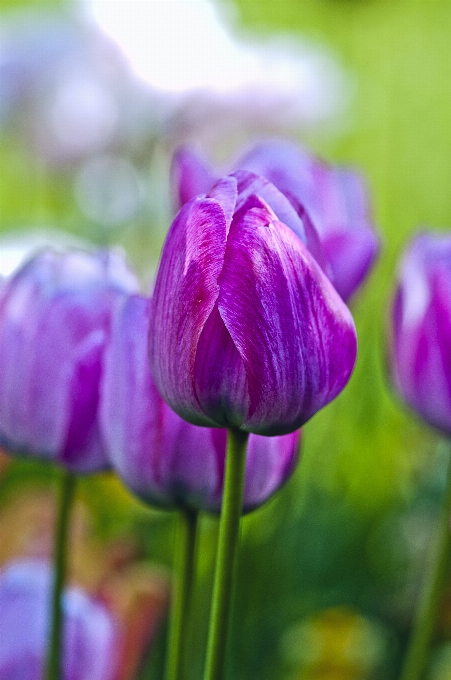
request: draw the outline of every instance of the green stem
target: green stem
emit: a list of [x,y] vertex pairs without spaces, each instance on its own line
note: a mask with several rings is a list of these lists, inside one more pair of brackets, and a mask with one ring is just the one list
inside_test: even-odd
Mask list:
[[185,653],[190,605],[195,565],[196,537],[198,513],[184,508],[178,514],[178,523],[176,535],[174,567],[174,572],[176,580],[173,590],[173,595],[167,655],[166,680],[182,680],[184,673]]
[[415,616],[412,633],[401,675],[401,680],[420,680],[423,674],[427,654],[433,633],[449,559],[451,543],[450,523],[451,507],[451,455],[448,461],[446,484],[437,524],[435,538],[433,542],[424,583],[419,599]]
[[210,623],[205,674],[205,680],[221,680],[224,676],[224,670],[231,606],[234,569],[239,538],[240,519],[242,512],[243,493],[245,473],[246,451],[248,434],[238,430],[230,429],[228,433],[225,478],[219,532],[215,578]]
[[47,655],[46,672],[45,676],[46,680],[59,680],[63,677],[62,668],[62,650],[63,628],[62,595],[66,575],[67,555],[68,533],[70,512],[74,496],[76,476],[67,471],[63,471],[62,475],[54,548],[54,567],[51,606],[50,634]]

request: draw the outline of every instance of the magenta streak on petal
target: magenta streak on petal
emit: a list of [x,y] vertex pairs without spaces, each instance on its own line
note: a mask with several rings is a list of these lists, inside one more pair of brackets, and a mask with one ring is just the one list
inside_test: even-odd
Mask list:
[[[249,385],[250,407],[248,416],[243,425],[244,429],[261,434],[282,434],[297,428],[334,397],[344,386],[349,378],[355,361],[356,349],[355,331],[351,315],[307,249],[288,227],[280,223],[265,224],[263,203],[261,209],[252,208],[233,222],[228,240],[224,268],[220,278],[221,291],[218,301],[218,309],[243,360]],[[258,328],[259,333],[249,333],[249,327]]]
[[204,326],[215,305],[219,293],[218,278],[223,266],[226,241],[226,222],[223,209],[215,199],[195,199],[182,208],[171,227],[164,247],[154,293],[149,335],[149,353],[152,372],[156,383],[165,400],[176,409],[181,416],[192,422],[205,425],[211,424],[211,419],[202,415],[195,393],[195,364],[197,345]]

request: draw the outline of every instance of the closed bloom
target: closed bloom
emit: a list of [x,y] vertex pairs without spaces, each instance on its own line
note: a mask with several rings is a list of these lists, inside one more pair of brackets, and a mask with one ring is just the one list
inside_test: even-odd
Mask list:
[[394,385],[401,396],[427,422],[451,435],[451,235],[423,233],[415,237],[407,249],[400,265],[398,286],[394,301],[392,313],[391,367]]
[[[16,678],[22,680],[39,680],[43,677],[47,647],[49,620],[48,608],[50,591],[52,586],[52,570],[46,562],[31,560],[24,560],[10,563],[0,576],[0,680],[9,680]],[[91,598],[80,589],[75,587],[66,589],[63,598],[64,623],[63,670],[62,680],[114,680],[117,667],[118,626],[114,617],[100,602]]]
[[[118,307],[110,340],[105,355],[105,367],[102,388],[101,424],[112,464],[125,483],[136,494],[148,503],[171,508],[178,506],[201,510],[219,511],[221,504],[227,433],[225,429],[214,429],[192,425],[179,417],[165,403],[156,389],[149,367],[146,336],[149,323],[149,301],[138,296],[131,296]],[[295,432],[284,436],[270,438],[253,435],[249,439],[243,509],[248,511],[264,503],[292,473],[298,456],[301,433]]]
[[[378,253],[379,243],[373,225],[367,190],[362,177],[355,171],[346,167],[329,165],[315,157],[302,148],[288,141],[273,140],[257,144],[234,165],[235,169],[247,170],[265,177],[288,198],[297,211],[306,211],[316,228],[330,271],[321,264],[344,301],[348,300],[366,278]],[[180,149],[174,156],[172,176],[176,200],[180,204],[200,193],[208,191],[214,181],[215,173],[204,160],[188,149]]]
[[0,288],[0,442],[10,452],[38,457],[62,464],[74,472],[88,472],[104,468],[107,462],[98,424],[99,387],[105,342],[109,331],[113,308],[122,295],[136,289],[136,281],[119,255],[105,252],[93,255],[76,251],[62,255],[48,251],[38,255],[27,263]]
[[250,173],[238,172],[219,181],[207,196],[193,199],[182,208],[171,227],[162,254],[153,297],[149,337],[149,355],[154,380],[164,399],[181,417],[195,424],[220,427],[236,427],[255,434],[278,435],[294,431],[341,391],[349,379],[356,358],[356,334],[351,314],[307,248],[308,234],[299,230],[297,235],[286,225],[292,214],[287,210],[283,219],[279,204],[281,195],[273,185]]

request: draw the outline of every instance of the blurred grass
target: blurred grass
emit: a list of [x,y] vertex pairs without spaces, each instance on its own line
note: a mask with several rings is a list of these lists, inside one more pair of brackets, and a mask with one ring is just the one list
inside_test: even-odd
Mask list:
[[[276,499],[244,520],[229,678],[236,680],[271,680],[282,677],[281,639],[288,626],[320,608],[347,603],[381,620],[398,638],[397,658],[376,677],[393,678],[407,632],[414,591],[405,592],[409,558],[408,546],[396,554],[392,522],[428,500],[432,519],[441,488],[435,451],[437,437],[402,408],[391,393],[386,374],[386,327],[397,259],[409,236],[421,225],[444,229],[451,225],[451,2],[444,0],[243,0],[237,0],[244,29],[268,34],[281,30],[295,31],[331,47],[355,80],[355,99],[339,135],[315,133],[300,138],[327,159],[355,164],[365,172],[372,188],[375,216],[383,241],[380,262],[352,305],[358,329],[360,350],[355,374],[344,393],[305,427],[302,462],[293,478]],[[67,178],[39,167],[24,148],[18,148],[9,137],[0,139],[0,230],[35,224],[52,224],[87,235],[86,228],[76,211]],[[145,554],[168,563],[172,519],[170,513],[145,513],[108,482],[83,482],[83,492],[92,505],[101,535],[129,528],[140,539]],[[195,616],[199,631],[192,650],[191,679],[200,678],[217,523],[206,517],[202,524],[202,546]],[[160,678],[161,654],[156,654],[154,676]],[[376,558],[379,551],[387,554],[385,572]],[[24,3],[2,0],[1,9]]]

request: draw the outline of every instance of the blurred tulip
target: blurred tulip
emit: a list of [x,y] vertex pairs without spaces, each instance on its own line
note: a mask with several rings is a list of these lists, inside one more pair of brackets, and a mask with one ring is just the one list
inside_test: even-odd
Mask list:
[[[249,432],[267,435],[284,434],[296,430],[344,388],[352,372],[356,355],[356,333],[350,313],[306,247],[307,233],[298,232],[301,240],[285,223],[295,214],[299,228],[304,225],[286,199],[269,183],[250,173],[238,172],[219,181],[206,197],[198,197],[185,205],[174,220],[163,249],[153,298],[149,338],[151,368],[156,384],[164,399],[180,416],[195,424],[219,427],[237,427]],[[292,213],[283,204],[284,222],[279,221],[281,199],[285,200]]]
[[[0,607],[2,614],[0,618],[0,680],[10,680],[15,677],[24,680],[40,680],[43,673],[49,622],[48,607],[52,578],[52,571],[46,562],[30,560],[10,563],[0,575]],[[63,609],[65,618],[64,633],[63,680],[114,680],[117,664],[119,631],[115,618],[100,602],[88,597],[80,588],[66,588],[63,599]]]
[[449,436],[451,432],[451,355],[449,350],[451,341],[451,239],[450,235],[428,234],[417,235],[408,247],[401,262],[399,273],[399,281],[392,312],[391,369],[394,384],[398,392],[408,405],[430,424],[440,429]]
[[104,346],[110,326],[112,310],[121,296],[136,289],[136,280],[118,254],[106,252],[95,254],[74,251],[63,255],[48,251],[38,255],[22,267],[0,290],[0,442],[10,452],[42,458],[61,464],[74,472],[88,472],[104,468],[108,464],[98,425],[99,384]]
[[[219,511],[221,502],[226,448],[226,430],[198,427],[183,420],[166,405],[155,387],[148,365],[146,336],[149,322],[148,313],[149,300],[132,295],[118,309],[105,356],[105,367],[102,389],[101,424],[112,464],[127,486],[147,503],[168,507],[184,507],[202,510]],[[298,456],[301,433],[296,432],[284,436],[271,438],[250,435],[244,496],[244,510],[248,511],[264,503],[292,473]]]
[[[307,212],[319,236],[326,259],[330,264],[330,271],[321,264],[343,299],[348,300],[361,284],[370,270],[378,253],[379,245],[373,226],[367,191],[363,179],[357,172],[345,167],[328,165],[292,142],[281,140],[273,140],[257,144],[235,164],[235,168],[249,171],[265,177],[287,197],[298,212]],[[199,194],[207,192],[215,181],[216,174],[208,164],[191,150],[182,148],[174,155],[172,171],[173,187],[176,203],[180,205]]]

